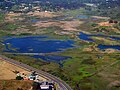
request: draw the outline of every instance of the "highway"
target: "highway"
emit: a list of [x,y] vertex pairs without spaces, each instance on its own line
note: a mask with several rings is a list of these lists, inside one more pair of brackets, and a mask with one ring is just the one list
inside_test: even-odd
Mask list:
[[60,89],[61,90],[73,90],[70,86],[60,79],[48,73],[42,71],[38,69],[32,67],[28,65],[24,64],[20,62],[18,62],[12,59],[6,57],[2,55],[0,55],[0,58],[5,61],[12,64],[24,69],[28,71],[36,71],[36,73],[37,73],[41,76],[48,79],[53,81],[54,82],[59,85]]

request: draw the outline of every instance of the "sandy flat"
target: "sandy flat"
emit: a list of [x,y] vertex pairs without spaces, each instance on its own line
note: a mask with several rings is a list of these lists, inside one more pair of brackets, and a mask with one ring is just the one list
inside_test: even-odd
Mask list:
[[3,79],[5,80],[14,79],[16,78],[16,74],[12,71],[18,70],[16,71],[19,71],[20,73],[29,74],[31,73],[23,69],[8,63],[4,61],[0,58],[0,79],[4,80]]

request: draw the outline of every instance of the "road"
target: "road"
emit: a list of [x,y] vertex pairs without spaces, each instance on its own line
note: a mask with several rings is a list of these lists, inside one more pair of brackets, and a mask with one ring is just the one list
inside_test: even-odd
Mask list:
[[55,53],[54,52],[52,53],[7,53],[5,54],[10,54],[23,55],[43,55],[41,56],[53,55],[59,54],[59,52]]
[[0,54],[0,58],[5,61],[12,64],[24,69],[28,71],[36,71],[36,73],[37,73],[41,76],[50,80],[51,80],[59,85],[60,89],[61,90],[73,90],[70,86],[60,79],[50,74],[37,69],[30,66],[22,63],[20,62],[18,62],[14,60],[1,55]]

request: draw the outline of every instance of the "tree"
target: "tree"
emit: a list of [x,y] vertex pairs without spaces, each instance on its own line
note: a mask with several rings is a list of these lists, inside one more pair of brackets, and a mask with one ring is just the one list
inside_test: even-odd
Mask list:
[[23,80],[23,77],[19,76],[18,77],[17,75],[16,80]]
[[114,23],[114,21],[112,20],[110,20],[109,23]]

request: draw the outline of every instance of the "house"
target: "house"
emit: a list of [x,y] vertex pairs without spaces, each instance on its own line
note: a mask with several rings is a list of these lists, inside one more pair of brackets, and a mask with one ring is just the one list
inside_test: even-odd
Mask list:
[[39,87],[40,89],[38,90],[54,90],[54,84],[50,82],[39,82]]
[[35,80],[33,81],[38,80],[39,80],[39,76],[40,75],[36,74],[36,72],[33,72],[28,76],[29,80]]
[[40,85],[40,90],[50,90],[50,86],[48,85]]
[[36,78],[36,76],[34,76],[30,75],[29,78],[29,80],[35,80]]

